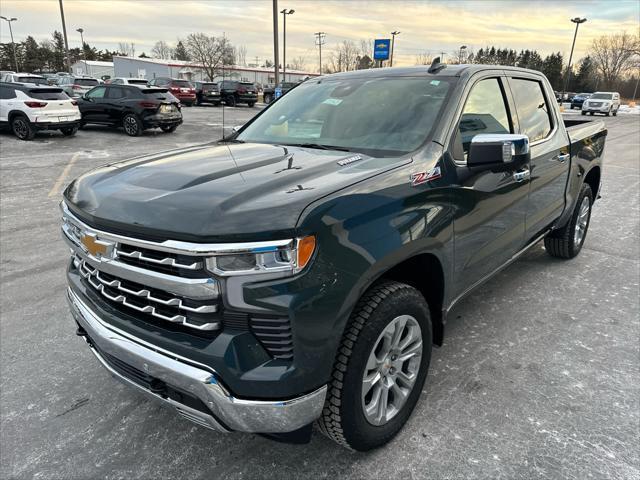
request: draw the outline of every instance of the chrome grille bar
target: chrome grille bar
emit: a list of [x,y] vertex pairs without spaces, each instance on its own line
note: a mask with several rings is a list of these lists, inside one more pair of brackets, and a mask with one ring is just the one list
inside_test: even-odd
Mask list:
[[115,248],[117,249],[115,253],[116,257],[122,257],[140,260],[151,263],[173,267],[181,269],[198,270],[203,268],[203,262],[199,261],[188,264],[183,264],[179,262],[174,258],[170,257],[166,257],[161,259],[146,256],[141,252],[136,250],[136,251],[129,252]]

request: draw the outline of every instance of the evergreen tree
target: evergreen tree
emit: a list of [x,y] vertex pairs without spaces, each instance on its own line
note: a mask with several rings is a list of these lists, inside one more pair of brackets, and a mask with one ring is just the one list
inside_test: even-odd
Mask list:
[[64,61],[65,50],[64,47],[64,40],[62,35],[59,31],[55,30],[52,35],[50,65],[51,70],[56,72],[60,71],[64,71],[66,69]]
[[574,88],[577,93],[586,92],[591,92],[595,90],[596,77],[597,73],[595,64],[590,56],[585,56],[580,62],[579,69],[575,79],[570,84],[569,88]]
[[562,55],[559,51],[558,53],[548,55],[543,61],[541,70],[546,76],[554,89],[557,90],[562,89],[563,77],[562,73],[563,67],[563,60]]
[[42,65],[41,54],[38,44],[32,36],[29,36],[21,43],[22,47],[22,58],[19,62],[25,72],[33,72],[41,69]]
[[174,53],[175,59],[185,61],[189,61],[190,57],[186,48],[182,41],[183,40],[179,40],[176,45]]

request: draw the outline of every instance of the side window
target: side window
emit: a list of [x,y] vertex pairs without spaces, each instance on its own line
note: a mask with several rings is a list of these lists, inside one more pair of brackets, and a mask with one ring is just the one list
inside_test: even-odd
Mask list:
[[460,120],[454,146],[454,157],[459,160],[464,160],[464,155],[468,152],[470,143],[473,137],[479,134],[505,134],[512,133],[512,128],[501,84],[499,78],[489,78],[478,82],[472,88],[466,101]]
[[13,88],[9,87],[2,86],[1,88],[0,86],[0,99],[11,99],[16,98],[15,90]]
[[521,79],[510,79],[510,83],[518,115],[521,133],[526,134],[531,142],[543,139],[548,136],[552,129],[552,124],[550,110],[543,93],[541,82],[533,80]]
[[89,98],[96,99],[100,99],[104,98],[105,95],[106,87],[96,87],[90,91],[85,95]]
[[117,87],[112,87],[107,89],[107,93],[106,97],[113,100],[120,99],[126,97],[126,93],[123,88]]

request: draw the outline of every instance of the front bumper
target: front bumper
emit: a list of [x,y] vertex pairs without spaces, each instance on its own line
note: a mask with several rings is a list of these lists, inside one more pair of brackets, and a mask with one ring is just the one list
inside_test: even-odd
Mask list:
[[[220,432],[236,431],[260,433],[282,433],[291,432],[311,423],[320,416],[326,395],[326,385],[306,395],[285,400],[248,400],[233,397],[220,382],[215,373],[205,366],[177,356],[145,342],[101,321],[97,314],[69,288],[66,293],[72,313],[93,353],[107,370],[119,380],[174,408],[184,417],[194,422]],[[109,357],[115,358],[118,362],[135,371],[152,379],[153,388],[148,388],[135,381],[135,376],[128,375],[109,361]],[[193,403],[179,401],[180,394],[168,396],[160,386],[169,387],[171,391],[183,392],[198,399],[206,408],[193,408]]]
[[605,113],[609,111],[613,107],[609,104],[598,106],[592,106],[583,104],[582,107],[582,111],[589,112]]

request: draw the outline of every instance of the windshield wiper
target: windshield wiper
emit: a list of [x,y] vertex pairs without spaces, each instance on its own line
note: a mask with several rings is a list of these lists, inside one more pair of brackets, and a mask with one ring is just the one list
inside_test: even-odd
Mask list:
[[333,150],[349,152],[351,150],[345,147],[339,146],[311,143],[299,143],[297,144],[284,144],[282,145],[291,146],[305,148],[312,148],[324,150]]

